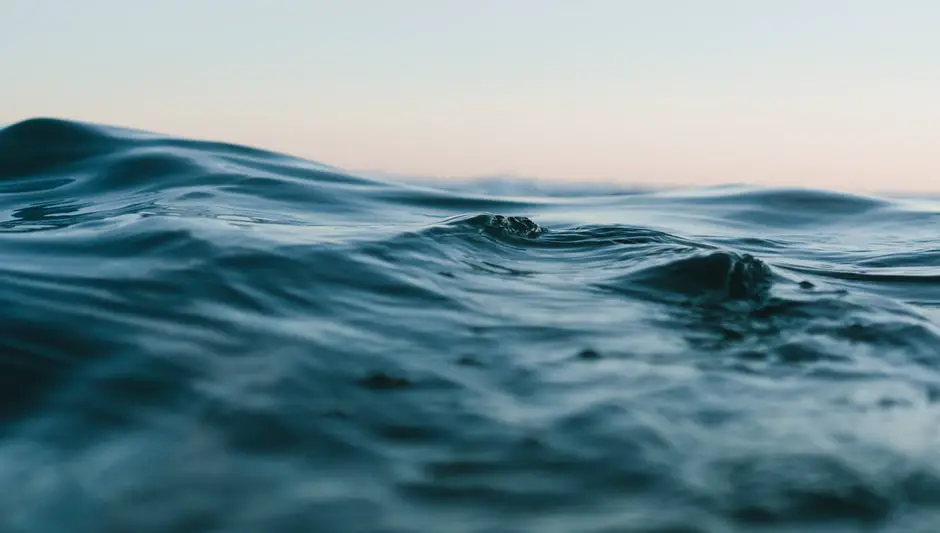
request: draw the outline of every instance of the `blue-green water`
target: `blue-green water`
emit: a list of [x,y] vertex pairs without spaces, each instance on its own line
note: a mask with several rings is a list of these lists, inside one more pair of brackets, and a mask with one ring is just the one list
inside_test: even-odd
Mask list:
[[573,183],[532,187],[524,182],[404,183],[368,179],[325,166],[255,149],[41,118],[0,129],[0,482],[0,530],[7,532],[604,532],[933,532],[940,519],[940,201],[856,196],[824,191],[728,187],[692,190],[596,190]]

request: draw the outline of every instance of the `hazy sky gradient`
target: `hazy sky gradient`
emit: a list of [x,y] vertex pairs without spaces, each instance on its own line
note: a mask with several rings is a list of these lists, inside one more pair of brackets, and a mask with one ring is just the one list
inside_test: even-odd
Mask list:
[[135,1],[125,0],[0,0],[0,124],[34,116],[57,116],[251,145],[287,152],[353,170],[380,170],[405,174],[463,176],[504,173],[551,178],[702,184],[741,182],[863,190],[940,188],[940,2],[929,0],[464,0],[186,0]]

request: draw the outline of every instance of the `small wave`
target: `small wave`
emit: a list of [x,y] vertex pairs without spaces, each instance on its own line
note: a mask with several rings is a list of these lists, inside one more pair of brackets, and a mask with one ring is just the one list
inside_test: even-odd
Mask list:
[[0,131],[0,179],[7,179],[19,176],[28,176],[48,172],[69,164],[76,164],[91,157],[107,153],[125,142],[120,138],[109,135],[104,131],[88,125],[52,119],[31,119],[7,127]]
[[447,222],[452,225],[456,224],[480,230],[485,233],[500,238],[510,238],[515,237],[534,238],[542,234],[543,230],[538,224],[523,216],[510,216],[484,214],[466,217],[460,217]]
[[666,195],[680,197],[699,204],[762,206],[776,210],[788,210],[800,212],[808,212],[821,216],[836,214],[853,214],[862,213],[880,207],[890,205],[891,201],[870,196],[812,189],[795,189],[775,188],[759,189],[751,187],[739,187],[732,189],[722,188],[697,194],[681,191]]
[[747,254],[740,255],[730,252],[715,252],[699,253],[689,256],[683,254],[678,258],[661,264],[640,268],[604,287],[635,293],[632,287],[639,286],[695,298],[708,299],[752,300],[760,298],[767,294],[772,285],[773,276],[770,268],[760,260]]

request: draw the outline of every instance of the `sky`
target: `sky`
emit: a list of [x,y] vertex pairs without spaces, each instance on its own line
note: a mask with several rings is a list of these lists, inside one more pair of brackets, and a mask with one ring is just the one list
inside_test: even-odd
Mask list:
[[537,178],[663,185],[707,185],[731,183],[827,188],[856,191],[940,189],[940,1],[918,0],[165,0],[144,3],[126,0],[0,0],[0,124],[43,115],[123,126],[186,137],[234,142],[291,154],[350,170],[434,177],[466,177],[510,174]]

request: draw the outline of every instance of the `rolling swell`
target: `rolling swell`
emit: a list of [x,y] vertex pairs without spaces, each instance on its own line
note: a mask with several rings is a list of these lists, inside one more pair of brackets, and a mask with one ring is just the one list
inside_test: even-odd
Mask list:
[[368,178],[286,156],[242,147],[49,119],[35,119],[0,130],[0,371],[0,477],[12,490],[0,495],[0,522],[4,531],[641,531],[929,531],[940,513],[937,431],[940,395],[940,313],[932,242],[939,213],[896,200],[814,191],[727,189],[595,195],[503,197],[466,184],[446,190]]

